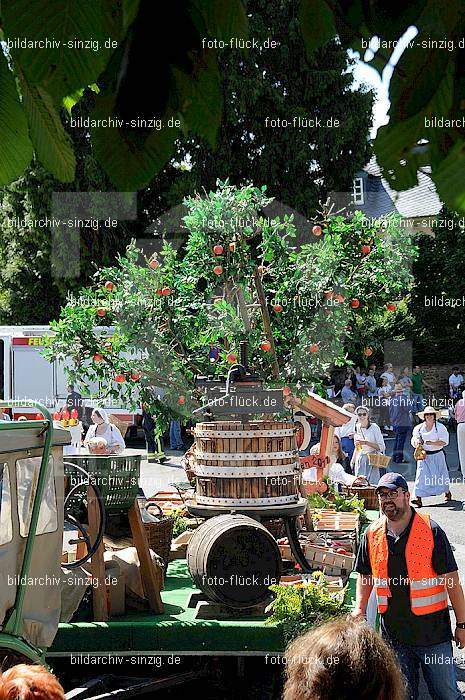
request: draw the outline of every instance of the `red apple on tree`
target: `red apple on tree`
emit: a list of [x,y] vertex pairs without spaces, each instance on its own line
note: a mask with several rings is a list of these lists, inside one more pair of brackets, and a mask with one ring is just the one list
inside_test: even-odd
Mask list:
[[235,248],[236,246],[235,242],[230,242],[229,244],[229,248],[230,252],[235,252]]
[[322,227],[318,225],[314,225],[312,229],[312,233],[316,236],[320,236],[322,233]]
[[310,352],[314,353],[318,352],[319,348],[319,345],[316,343],[311,343],[309,347]]
[[186,396],[180,395],[178,398],[177,403],[180,405],[184,405],[186,400],[185,397]]
[[168,287],[163,287],[161,291],[162,295],[165,296],[169,295],[171,292],[170,288]]
[[107,309],[103,307],[99,307],[97,310],[97,315],[102,318],[106,316],[107,310]]
[[213,272],[218,276],[222,274],[223,270],[222,266],[220,265],[218,265],[213,268]]
[[392,303],[387,303],[387,309],[390,311],[395,311],[397,309],[397,305],[396,304],[391,302]]
[[233,353],[228,353],[226,357],[226,359],[229,363],[233,364],[237,362],[237,356]]
[[291,389],[289,387],[285,386],[282,390],[284,396],[289,396],[291,393]]
[[120,374],[116,374],[114,378],[114,381],[118,383],[124,383],[126,380],[126,378],[124,374],[118,373]]
[[131,380],[135,381],[139,381],[139,380],[141,377],[142,376],[140,371],[134,370],[131,374]]
[[368,255],[371,251],[371,246],[366,244],[362,245],[362,254],[364,255]]
[[106,281],[108,282],[105,282],[105,287],[107,291],[113,291],[114,287],[114,283],[110,281]]
[[277,313],[281,313],[282,311],[282,306],[280,304],[276,304],[273,306],[273,310]]
[[103,361],[103,356],[99,353],[95,353],[93,356],[93,361],[97,363]]
[[149,262],[149,267],[154,270],[158,268],[159,267],[159,263],[157,259],[156,258],[152,258]]
[[267,340],[262,341],[262,342],[260,346],[263,351],[268,352],[271,350],[271,343]]
[[336,294],[334,297],[335,301],[339,303],[341,303],[345,301],[345,297],[341,294]]
[[350,306],[352,309],[356,309],[359,308],[360,304],[360,301],[356,298],[355,298],[350,301]]
[[215,255],[222,255],[224,251],[223,245],[217,244],[213,247],[213,251]]
[[371,356],[373,353],[373,349],[370,347],[366,347],[364,350],[364,355],[367,357]]

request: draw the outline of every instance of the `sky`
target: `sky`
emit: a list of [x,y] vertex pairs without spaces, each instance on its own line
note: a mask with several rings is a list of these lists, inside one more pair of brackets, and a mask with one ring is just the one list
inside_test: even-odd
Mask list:
[[395,66],[406,47],[407,43],[413,39],[419,31],[412,25],[401,38],[393,51],[389,62],[386,66],[384,70],[381,78],[377,70],[371,67],[368,60],[374,56],[374,52],[379,45],[379,40],[375,37],[370,43],[370,48],[366,51],[364,56],[360,57],[358,53],[350,54],[356,59],[356,65],[352,71],[357,85],[364,83],[375,89],[376,97],[373,114],[373,126],[370,137],[375,138],[378,128],[389,121],[388,111],[390,106],[389,97],[389,83]]

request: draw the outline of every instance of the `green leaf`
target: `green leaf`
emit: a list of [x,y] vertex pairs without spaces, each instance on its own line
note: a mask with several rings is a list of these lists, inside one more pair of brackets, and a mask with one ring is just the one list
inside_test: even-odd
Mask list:
[[33,152],[32,146],[28,133],[27,119],[19,99],[13,74],[10,70],[6,58],[0,49],[0,186],[6,185],[18,178],[29,164],[32,158]]
[[304,40],[308,56],[311,57],[315,50],[321,47],[327,42],[335,37],[337,33],[335,27],[333,14],[327,4],[322,0],[301,0],[299,12],[299,17],[302,35]]
[[214,148],[218,129],[221,123],[222,104],[221,83],[215,56],[213,52],[206,52],[204,63],[195,71],[194,75],[190,75],[174,67],[173,68],[181,111],[186,125],[190,130],[205,138],[210,145]]
[[[81,88],[74,93],[63,98],[63,107],[65,108],[69,115],[71,115],[73,107],[77,104],[84,94],[85,88]],[[94,83],[88,86],[91,91],[97,94],[100,92],[98,85]]]
[[213,38],[227,42],[234,38],[246,38],[248,35],[248,21],[244,6],[241,0],[194,0],[192,3],[193,8],[202,16],[208,35]]
[[[122,191],[131,191],[139,189],[147,185],[150,181],[166,164],[173,152],[175,140],[179,132],[179,128],[167,126],[168,120],[174,117],[172,113],[167,113],[163,118],[163,128],[159,130],[153,129],[144,140],[135,137],[131,133],[116,126],[99,126],[94,124],[91,129],[91,138],[97,159],[107,173],[112,182]],[[91,120],[116,119],[113,113],[114,99],[111,95],[99,97],[97,105],[91,116]]]
[[47,170],[62,182],[72,182],[75,177],[75,171],[76,161],[71,141],[64,129],[51,98],[41,86],[36,87],[28,85],[24,78],[20,82],[23,95],[23,102],[29,125],[29,132],[38,158]]
[[123,0],[122,10],[123,14],[123,24],[125,28],[128,28],[132,23],[137,15],[139,8],[140,0]]
[[72,95],[77,90],[96,81],[106,65],[109,57],[114,49],[105,45],[105,41],[110,38],[118,40],[114,18],[109,14],[106,0],[48,0],[46,4],[40,0],[2,0],[2,16],[6,36],[11,41],[26,41],[26,46],[11,47],[11,53],[15,61],[18,61],[29,84],[43,86],[57,104],[67,95]]
[[393,107],[392,114],[401,119],[407,119],[416,114],[429,104],[440,87],[447,69],[450,58],[450,54],[443,49],[432,49],[428,50],[420,46],[415,46],[405,50],[394,72],[391,80],[389,92]]
[[465,165],[465,140],[457,141],[446,157],[436,169],[432,176],[436,186],[440,200],[446,202],[451,209],[461,212],[465,212],[465,183],[464,179]]
[[[434,166],[442,161],[444,149],[440,148],[441,131],[431,130],[425,127],[425,117],[448,114],[452,104],[454,82],[453,65],[450,61],[447,65],[437,89],[433,94],[430,101],[423,110],[406,120],[399,120],[396,114],[392,116],[390,122],[379,130],[374,143],[375,150],[379,165],[383,168],[385,176],[396,190],[409,189],[417,184],[417,172],[419,168],[429,164]],[[419,141],[427,138],[431,143],[418,144]]]

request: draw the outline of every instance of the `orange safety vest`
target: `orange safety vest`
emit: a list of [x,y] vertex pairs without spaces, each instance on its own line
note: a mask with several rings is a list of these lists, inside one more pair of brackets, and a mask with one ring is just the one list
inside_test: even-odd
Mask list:
[[[416,615],[424,615],[448,608],[448,595],[443,576],[439,578],[432,565],[432,557],[434,545],[434,539],[429,516],[415,512],[405,551],[410,591],[411,612]],[[379,613],[385,613],[388,608],[388,601],[392,594],[389,588],[388,563],[389,552],[386,531],[386,519],[383,515],[367,529],[368,549]]]

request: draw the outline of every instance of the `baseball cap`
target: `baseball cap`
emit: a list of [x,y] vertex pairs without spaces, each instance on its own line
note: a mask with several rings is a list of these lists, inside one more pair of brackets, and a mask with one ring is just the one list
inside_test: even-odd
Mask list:
[[381,488],[386,488],[390,490],[395,490],[396,488],[400,488],[408,492],[408,485],[405,479],[401,474],[393,472],[389,472],[381,477],[376,488],[376,493]]

